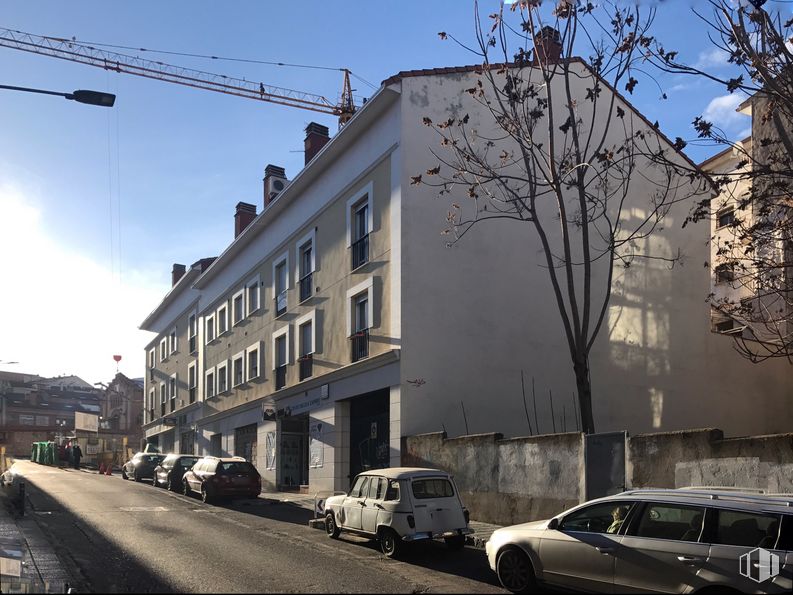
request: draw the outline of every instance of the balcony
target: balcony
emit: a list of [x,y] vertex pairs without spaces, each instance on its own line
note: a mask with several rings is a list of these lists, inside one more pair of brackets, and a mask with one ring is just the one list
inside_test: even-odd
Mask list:
[[189,390],[189,403],[194,403],[196,400],[196,387],[191,387]]
[[275,389],[278,390],[286,386],[286,377],[287,367],[285,364],[278,366],[275,370]]
[[298,359],[299,365],[299,378],[301,381],[311,377],[313,374],[313,354],[305,354]]
[[279,316],[285,313],[287,308],[287,292],[288,291],[284,290],[277,294],[274,300],[275,304],[276,316]]
[[369,356],[369,330],[367,329],[355,332],[350,338],[351,342],[351,361],[356,362]]
[[352,270],[356,269],[369,261],[369,234],[364,235],[364,236],[352,243],[351,250],[352,248]]
[[310,272],[300,279],[299,284],[299,297],[300,303],[308,299],[312,296],[313,286],[312,279],[314,274]]

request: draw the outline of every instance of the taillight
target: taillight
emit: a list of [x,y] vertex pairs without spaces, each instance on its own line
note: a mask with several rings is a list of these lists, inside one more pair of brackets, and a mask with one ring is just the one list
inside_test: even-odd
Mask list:
[[407,520],[408,524],[410,528],[415,528],[415,520],[413,515],[408,515]]

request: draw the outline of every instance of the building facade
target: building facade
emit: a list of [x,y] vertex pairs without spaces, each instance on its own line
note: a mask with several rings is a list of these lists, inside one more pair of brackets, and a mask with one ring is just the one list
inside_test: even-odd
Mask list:
[[[243,456],[255,462],[267,489],[347,490],[351,477],[362,470],[400,464],[402,436],[442,430],[455,434],[496,431],[515,436],[528,434],[521,377],[536,386],[535,433],[574,428],[574,380],[569,354],[536,239],[521,225],[496,222],[449,248],[442,234],[449,207],[430,187],[411,185],[411,178],[436,162],[430,150],[438,139],[422,120],[442,121],[461,110],[477,77],[474,67],[400,73],[388,80],[331,141],[325,128],[312,123],[306,130],[306,167],[290,181],[281,168],[270,166],[265,170],[263,212],[244,202],[237,205],[234,240],[218,258],[199,261],[188,269],[175,264],[172,289],[140,326],[155,334],[147,347],[145,435],[163,450]],[[758,374],[710,333],[707,303],[709,279],[697,265],[671,270],[654,260],[619,271],[607,319],[591,356],[595,417],[598,431],[626,429],[633,432],[715,426],[737,433],[783,432],[793,420],[784,398],[789,394],[791,375]],[[689,206],[680,204],[669,213],[669,222],[641,248],[668,255],[682,248],[693,262],[707,261],[706,228],[681,227]],[[488,127],[488,114],[471,109],[471,126]],[[636,209],[651,192],[638,181],[635,186]],[[645,122],[625,100],[617,99],[631,118]]]

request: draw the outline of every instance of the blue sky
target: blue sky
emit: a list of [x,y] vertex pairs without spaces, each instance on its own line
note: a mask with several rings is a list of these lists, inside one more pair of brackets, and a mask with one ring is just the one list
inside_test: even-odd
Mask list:
[[[170,266],[219,254],[233,238],[233,209],[240,200],[261,206],[263,169],[269,163],[284,166],[290,179],[303,167],[303,128],[312,120],[336,130],[335,117],[153,81],[0,47],[0,84],[70,91],[80,88],[109,91],[119,96],[113,109],[87,106],[52,97],[0,90],[0,121],[4,137],[0,150],[0,270],[4,271],[0,311],[5,319],[0,337],[0,361],[20,361],[0,369],[52,375],[76,373],[91,382],[107,381],[115,372],[114,354],[122,354],[121,371],[130,376],[143,376],[144,346],[150,335],[135,329],[170,287]],[[5,0],[0,7],[0,27],[91,42],[240,58],[346,68],[375,85],[400,70],[475,63],[474,57],[449,41],[441,42],[436,33],[446,31],[465,41],[473,40],[473,9],[470,0],[379,2],[211,2],[188,1],[119,3]],[[745,133],[749,120],[733,113],[736,101],[711,84],[684,77],[660,78],[670,98],[662,103],[659,90],[645,82],[632,98],[634,105],[671,137],[692,138],[691,119],[705,112],[737,138]],[[341,72],[201,60],[186,57],[139,54],[156,60],[321,94],[335,101],[343,83]],[[691,62],[708,61],[722,69],[723,57],[712,53],[701,26],[685,2],[666,1],[661,5],[655,33]],[[356,96],[370,96],[375,90],[355,78]],[[714,151],[691,148],[689,155],[701,161]],[[482,0],[483,11],[491,12],[499,2]]]

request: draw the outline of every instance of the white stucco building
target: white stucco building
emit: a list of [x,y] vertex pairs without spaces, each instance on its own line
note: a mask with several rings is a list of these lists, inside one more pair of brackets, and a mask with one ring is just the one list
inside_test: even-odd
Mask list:
[[[528,226],[512,222],[490,222],[451,247],[442,234],[449,206],[429,187],[411,184],[411,178],[435,164],[429,148],[439,140],[421,119],[440,120],[467,109],[473,125],[488,123],[466,101],[477,77],[473,67],[404,72],[388,79],[352,120],[314,154],[326,131],[312,123],[307,130],[307,166],[290,181],[281,168],[267,168],[264,211],[257,215],[252,205],[237,205],[238,236],[219,257],[196,262],[183,276],[177,268],[174,287],[140,326],[156,334],[147,347],[146,436],[166,450],[245,455],[255,461],[267,488],[347,489],[350,476],[365,468],[400,464],[401,437],[446,429],[450,435],[496,431],[512,437],[529,433],[520,380],[523,371],[531,410],[534,382],[539,432],[575,430],[573,369],[537,240]],[[663,255],[684,251],[687,265],[671,269],[652,259],[618,272],[611,304],[591,360],[595,422],[599,431],[626,430],[633,432],[718,426],[730,435],[787,431],[792,426],[790,370],[759,371],[733,353],[729,344],[710,332],[708,271],[701,266],[709,259],[706,225],[680,228],[689,206],[673,207],[664,225],[641,249]],[[644,209],[648,193],[636,184],[635,209]],[[645,123],[627,102],[618,99],[630,118]]]

